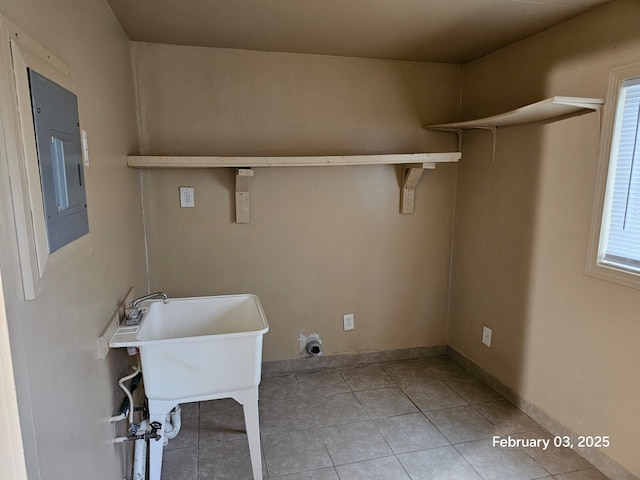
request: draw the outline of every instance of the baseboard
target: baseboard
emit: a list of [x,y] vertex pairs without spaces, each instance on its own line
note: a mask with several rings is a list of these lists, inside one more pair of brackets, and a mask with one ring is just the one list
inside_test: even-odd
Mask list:
[[[471,374],[477,377],[492,388],[554,435],[563,436],[568,435],[575,439],[579,435],[564,426],[556,419],[505,385],[500,380],[448,345],[446,354],[454,361]],[[617,480],[640,480],[638,477],[597,448],[576,448],[575,451],[608,477]]]
[[416,347],[400,349],[350,354],[311,356],[305,356],[293,359],[262,362],[262,374],[264,378],[273,376],[333,368],[347,368],[391,361],[398,361],[429,357],[442,356],[447,355],[447,346],[429,346],[425,347]]

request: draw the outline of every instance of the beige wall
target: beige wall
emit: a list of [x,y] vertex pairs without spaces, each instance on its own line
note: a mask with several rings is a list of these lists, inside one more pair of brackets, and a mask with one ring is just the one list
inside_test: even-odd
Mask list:
[[[16,0],[1,2],[0,12],[70,67],[77,83],[81,125],[88,133],[91,164],[85,171],[90,229],[93,241],[93,254],[34,300],[24,302],[23,297],[7,170],[8,159],[2,141],[0,145],[0,261],[28,475],[30,479],[60,480],[74,478],[116,479],[125,477],[123,449],[112,444],[114,430],[108,420],[122,399],[115,380],[125,371],[127,362],[121,352],[112,352],[106,360],[97,360],[96,339],[129,287],[134,286],[139,291],[146,291],[146,281],[138,173],[126,167],[125,155],[137,149],[135,104],[128,41],[103,0],[74,1]],[[8,132],[15,126],[4,125]]]
[[[464,133],[463,160],[459,166],[449,343],[571,430],[584,435],[610,435],[612,444],[605,453],[639,476],[638,437],[640,384],[635,373],[640,365],[640,321],[640,291],[584,275],[594,201],[598,152],[599,117],[596,113],[541,126],[514,127],[498,131],[496,163],[491,160],[491,139],[487,132]],[[490,115],[556,94],[605,98],[609,68],[640,61],[640,2],[623,0],[464,66],[463,119]],[[490,349],[481,345],[481,328],[484,323],[493,329],[493,343]]]
[[[466,133],[461,166],[443,165],[425,174],[418,187],[415,215],[399,215],[399,169],[388,166],[362,167],[257,169],[252,185],[252,223],[243,226],[233,223],[233,173],[228,170],[144,171],[142,179],[152,289],[165,289],[171,296],[252,292],[260,295],[272,327],[265,339],[265,360],[297,357],[299,333],[320,333],[327,354],[450,343],[573,431],[612,436],[612,446],[605,453],[639,475],[636,432],[640,388],[634,374],[639,363],[639,292],[584,275],[597,163],[598,116],[593,114],[547,125],[500,130],[494,164],[487,132]],[[146,290],[137,172],[126,169],[124,154],[137,152],[134,92],[131,87],[128,42],[103,1],[55,2],[23,0],[3,2],[0,11],[70,66],[77,74],[82,124],[88,130],[92,163],[86,174],[94,255],[34,301],[21,301],[20,274],[11,213],[4,151],[0,148],[0,261],[29,478],[118,478],[122,478],[122,453],[109,444],[113,433],[107,419],[115,407],[114,383],[127,361],[112,352],[106,361],[96,360],[95,339],[128,286]],[[420,124],[456,119],[462,77],[459,66],[156,45],[133,43],[142,154],[294,155],[444,151],[456,149],[453,137],[421,130]],[[626,1],[584,16],[464,67],[463,118],[492,114],[552,95],[605,96],[608,68],[640,60],[639,3]],[[450,327],[446,324],[453,199],[457,189]],[[178,189],[182,185],[196,186],[196,209],[178,209]],[[493,328],[493,346],[488,350],[479,343],[482,323]],[[356,331],[342,332],[342,313],[356,313]]]
[[[159,170],[143,172],[144,204],[152,288],[177,296],[250,292],[260,296],[272,329],[265,338],[264,360],[298,357],[298,335],[316,332],[322,337],[325,355],[446,344],[447,294],[456,165],[443,165],[425,174],[418,187],[415,215],[399,215],[399,169],[391,166],[256,169],[251,188],[251,224],[233,223],[233,170]],[[446,135],[426,133],[420,124],[456,118],[460,88],[460,66],[133,43],[145,150],[150,154],[287,155],[390,153],[455,150],[455,140]],[[195,186],[195,209],[178,208],[178,186]],[[342,331],[342,314],[355,313],[355,331]]]

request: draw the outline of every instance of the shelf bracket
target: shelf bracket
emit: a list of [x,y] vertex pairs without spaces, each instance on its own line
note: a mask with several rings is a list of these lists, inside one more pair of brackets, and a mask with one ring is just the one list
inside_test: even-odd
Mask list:
[[415,189],[425,169],[435,169],[435,163],[431,162],[416,164],[407,164],[403,165],[403,175],[401,195],[401,214],[410,214],[414,212],[415,196]]
[[236,223],[250,223],[250,179],[254,174],[254,170],[243,168],[236,168],[235,193]]
[[[483,130],[490,132],[492,137],[492,164],[495,164],[496,151],[496,147],[497,127],[493,126],[474,126],[468,128],[472,129]],[[462,151],[462,141],[463,129],[458,128],[454,130],[457,135],[458,145],[458,151]]]
[[496,143],[497,131],[497,127],[493,126],[490,126],[486,127],[477,127],[485,130],[490,131],[492,136],[492,164],[495,164],[496,152]]

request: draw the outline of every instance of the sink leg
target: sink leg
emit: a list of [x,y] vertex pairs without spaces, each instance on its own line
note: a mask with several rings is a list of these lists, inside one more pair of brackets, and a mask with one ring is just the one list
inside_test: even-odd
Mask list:
[[[163,455],[164,438],[158,440],[154,439],[149,439],[149,480],[161,480],[162,459]],[[164,423],[166,419],[166,414],[150,414],[150,423],[158,422],[163,426],[157,431],[164,437]]]
[[262,480],[263,478],[262,474],[261,453],[259,427],[258,404],[256,400],[248,403],[244,403],[243,406],[245,422],[248,438],[253,476],[254,480]]

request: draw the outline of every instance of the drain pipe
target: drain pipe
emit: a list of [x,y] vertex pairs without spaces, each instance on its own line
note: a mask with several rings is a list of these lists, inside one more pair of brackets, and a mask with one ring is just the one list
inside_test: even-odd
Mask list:
[[[147,439],[143,438],[140,438],[135,441],[134,448],[133,474],[132,480],[145,480],[146,470],[147,444]],[[148,427],[148,420],[144,419],[140,424],[139,431],[146,432]]]
[[[129,441],[135,438],[134,449],[133,474],[132,480],[145,480],[146,470],[147,452],[148,448],[147,441],[157,441],[154,437],[146,438],[155,431],[150,427],[148,419],[144,419],[138,424],[132,424],[133,428],[129,430],[132,436],[128,437],[118,437],[114,439],[114,443],[121,443]],[[169,440],[175,438],[178,434],[181,428],[181,409],[179,405],[166,416],[165,428],[162,440],[166,446]]]
[[[146,439],[144,435],[140,435],[141,438],[135,439],[134,450],[133,475],[132,480],[145,480],[147,455],[147,441],[154,441],[156,440]],[[165,445],[171,439],[175,438],[181,429],[181,409],[179,405],[166,417],[168,417],[165,423],[164,437],[163,441]],[[137,426],[137,434],[148,433],[150,429],[148,419],[144,419]]]
[[146,468],[146,464],[147,440],[141,439],[135,440],[135,447],[133,473],[133,480],[145,480]]
[[[134,448],[133,475],[132,480],[145,480],[146,472],[148,434],[154,435],[155,430],[151,429],[149,423],[148,419],[143,419],[139,424],[133,424],[134,405],[132,393],[136,390],[142,377],[139,364],[135,369],[133,373],[122,378],[118,382],[121,389],[125,392],[126,396],[121,405],[118,415],[111,417],[111,422],[123,420],[128,416],[129,420],[129,431],[132,436],[126,437],[116,437],[113,443],[122,443],[135,439]],[[164,428],[163,442],[166,445],[170,439],[174,439],[180,431],[181,427],[181,408],[178,404],[166,417]],[[129,389],[123,383],[132,378]]]
[[[130,430],[132,435],[128,437],[118,437],[114,439],[114,443],[122,443],[135,439],[134,446],[134,457],[132,470],[133,472],[132,480],[145,480],[146,476],[147,451],[148,449],[147,442],[151,441],[150,436],[154,432],[150,427],[148,419],[144,419],[138,424],[133,424]],[[156,438],[151,437],[156,442]]]
[[167,421],[165,423],[165,446],[169,440],[173,439],[177,436],[180,431],[181,427],[181,408],[178,404],[170,413],[167,417]]

